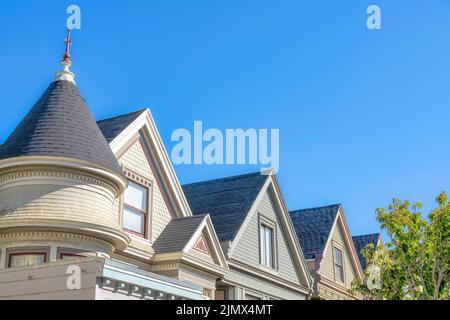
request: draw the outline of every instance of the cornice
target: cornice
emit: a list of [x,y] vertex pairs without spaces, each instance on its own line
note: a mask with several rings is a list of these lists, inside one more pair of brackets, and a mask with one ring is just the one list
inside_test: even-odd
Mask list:
[[97,246],[102,247],[106,249],[110,252],[114,251],[113,245],[105,241],[90,236],[64,232],[50,231],[17,231],[15,232],[8,232],[0,234],[0,243],[5,243],[15,241],[65,241],[69,242],[93,244]]
[[31,168],[27,169],[22,169],[4,174],[0,176],[0,184],[8,183],[18,179],[43,177],[42,178],[48,177],[59,178],[74,180],[88,184],[94,184],[102,187],[107,189],[114,194],[117,194],[117,189],[112,187],[111,184],[106,183],[102,179],[94,177],[81,173],[77,173],[50,169],[46,170],[42,169],[34,170]]
[[118,173],[92,162],[88,161],[64,157],[38,156],[26,156],[22,157],[17,157],[4,159],[0,160],[0,172],[4,170],[18,170],[19,168],[32,166],[59,167],[79,170],[90,173],[108,180],[117,187],[119,194],[122,193],[127,185],[127,180],[123,173]]

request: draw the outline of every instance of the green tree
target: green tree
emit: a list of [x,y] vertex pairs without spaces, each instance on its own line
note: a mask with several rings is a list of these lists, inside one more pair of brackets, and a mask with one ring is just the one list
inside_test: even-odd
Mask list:
[[[416,299],[427,300],[450,299],[450,203],[443,191],[436,199],[437,205],[425,219],[421,213],[422,205],[418,203],[403,202],[398,199],[394,199],[387,209],[380,208],[376,210],[377,219],[380,224],[381,229],[386,231],[390,241],[384,245],[377,247],[374,251],[373,245],[369,245],[361,251],[368,265],[365,271],[365,280],[361,282],[356,280],[352,283],[351,294],[359,293],[367,299]],[[372,279],[379,281],[380,287],[373,286]],[[375,276],[375,269],[379,273]]]

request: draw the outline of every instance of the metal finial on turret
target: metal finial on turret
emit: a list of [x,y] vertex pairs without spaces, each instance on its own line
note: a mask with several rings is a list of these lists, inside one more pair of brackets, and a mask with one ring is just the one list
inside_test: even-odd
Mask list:
[[62,59],[60,63],[62,67],[62,70],[56,73],[54,82],[55,81],[62,80],[69,81],[75,83],[74,79],[75,75],[69,70],[70,65],[71,67],[70,48],[71,43],[70,36],[70,29],[68,29],[66,38],[65,43],[66,47],[65,48],[65,52]]

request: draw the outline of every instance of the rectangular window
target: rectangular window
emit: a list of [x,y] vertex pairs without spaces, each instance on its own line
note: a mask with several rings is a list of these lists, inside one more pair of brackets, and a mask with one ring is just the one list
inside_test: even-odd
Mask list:
[[343,255],[342,250],[339,249],[335,247],[333,247],[334,251],[334,262],[335,276],[335,280],[340,282],[344,282],[344,278],[343,261]]
[[84,256],[78,254],[68,253],[61,253],[60,255],[60,259],[62,260],[71,259],[75,258],[84,257]]
[[35,265],[45,263],[46,261],[46,253],[38,252],[34,252],[32,253],[11,253],[9,256],[9,260],[8,267],[18,267]]
[[147,209],[148,189],[145,187],[130,181],[129,180],[129,185],[124,194],[124,199],[123,226],[126,229],[131,232],[144,237],[146,233],[146,229],[145,225],[147,220]]
[[261,258],[261,263],[262,265],[267,267],[274,268],[274,234],[273,229],[261,223],[260,228],[260,244],[261,252],[260,251]]

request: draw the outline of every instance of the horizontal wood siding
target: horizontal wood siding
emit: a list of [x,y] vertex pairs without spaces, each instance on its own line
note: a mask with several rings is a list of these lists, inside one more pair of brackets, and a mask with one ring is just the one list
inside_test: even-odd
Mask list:
[[233,253],[233,258],[239,261],[257,268],[260,268],[259,237],[259,213],[276,223],[276,248],[278,260],[277,262],[278,270],[276,270],[277,276],[296,284],[300,283],[297,275],[295,266],[285,238],[285,235],[280,223],[279,215],[276,211],[269,193],[266,193],[262,199],[255,214],[251,218],[251,220],[241,238]]

